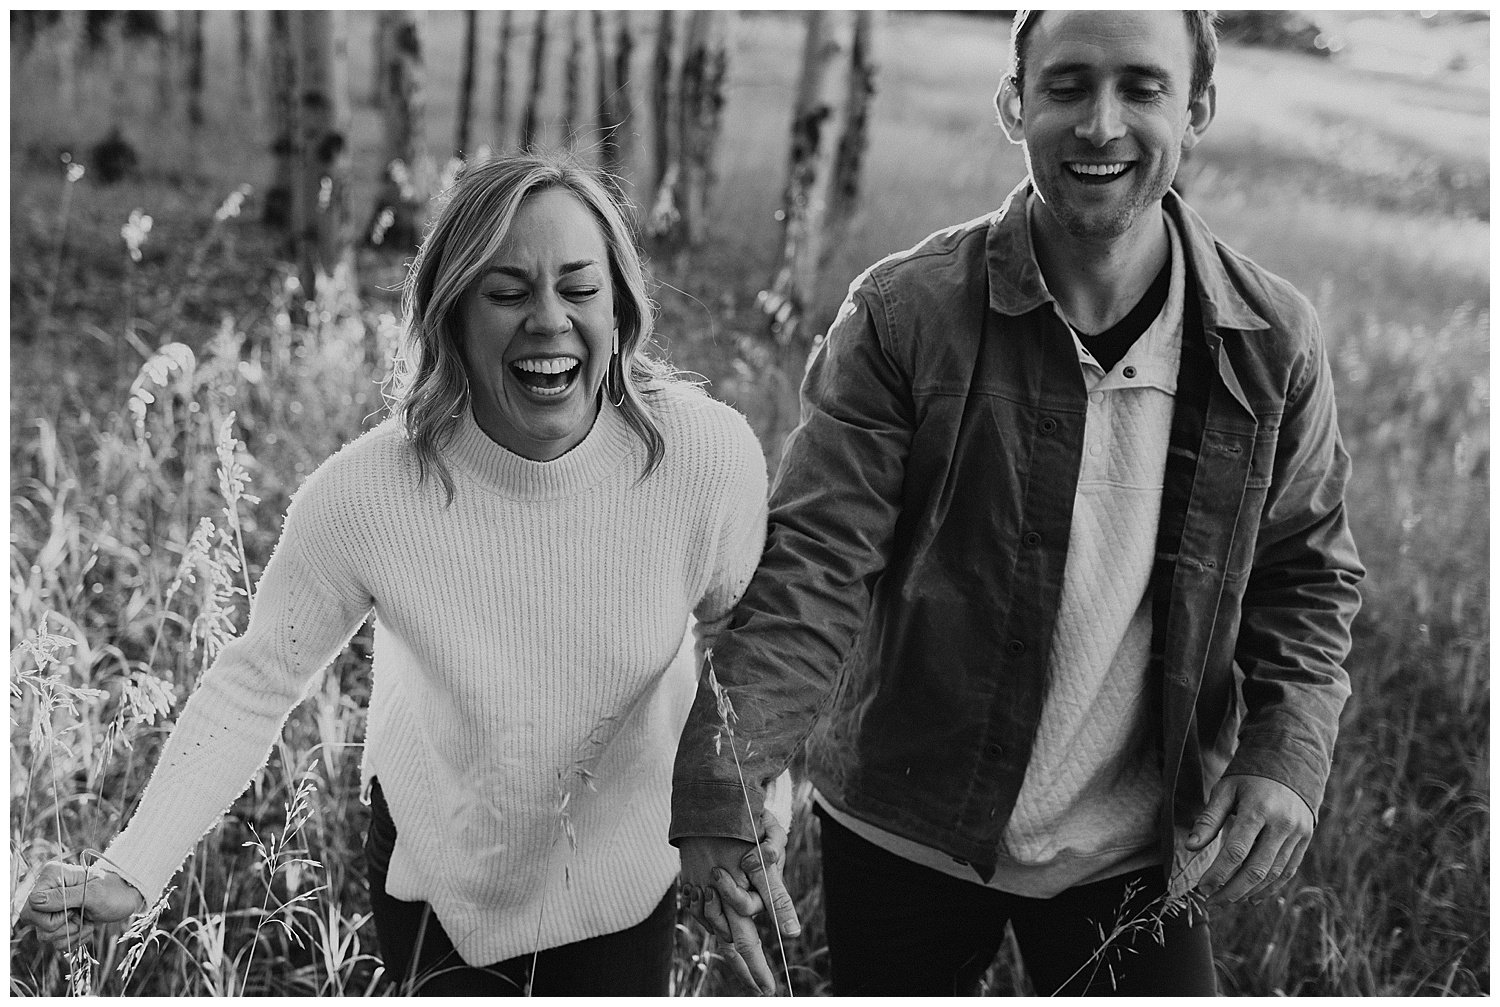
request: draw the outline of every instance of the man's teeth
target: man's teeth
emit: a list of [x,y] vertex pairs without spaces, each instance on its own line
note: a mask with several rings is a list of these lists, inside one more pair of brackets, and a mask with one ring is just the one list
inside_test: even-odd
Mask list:
[[1094,176],[1109,176],[1119,174],[1126,170],[1129,164],[1123,163],[1113,164],[1074,164],[1070,165],[1071,170],[1079,174]]

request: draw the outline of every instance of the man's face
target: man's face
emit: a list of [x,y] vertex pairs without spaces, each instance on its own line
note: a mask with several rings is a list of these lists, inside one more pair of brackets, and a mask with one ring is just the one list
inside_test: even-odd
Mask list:
[[1029,171],[1044,205],[1064,231],[1079,240],[1112,241],[1127,234],[1157,206],[1171,184],[1184,149],[1193,145],[1213,114],[1213,85],[1195,102],[1189,100],[1193,56],[1191,39],[1182,11],[1046,11],[1029,31],[1023,97],[1006,85],[999,96],[1002,123],[1012,140],[1023,143]]

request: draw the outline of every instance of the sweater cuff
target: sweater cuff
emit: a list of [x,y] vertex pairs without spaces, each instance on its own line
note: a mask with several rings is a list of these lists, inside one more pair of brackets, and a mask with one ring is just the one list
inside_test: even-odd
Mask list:
[[668,839],[675,845],[685,837],[712,837],[735,838],[753,844],[758,841],[758,822],[764,796],[754,787],[748,788],[751,808],[747,811],[745,794],[738,784],[705,782],[678,784],[674,789],[672,802],[673,812]]

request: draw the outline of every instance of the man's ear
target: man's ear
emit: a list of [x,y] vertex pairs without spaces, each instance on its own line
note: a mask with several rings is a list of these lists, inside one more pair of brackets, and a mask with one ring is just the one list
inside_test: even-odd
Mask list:
[[1187,125],[1184,131],[1181,145],[1183,150],[1188,150],[1197,145],[1213,119],[1216,111],[1216,90],[1214,82],[1210,81],[1205,88],[1203,94],[1189,104]]
[[1002,80],[996,94],[995,100],[1000,124],[1010,142],[1018,144],[1023,142],[1021,123],[1022,110],[1021,97],[1013,75],[1006,75]]

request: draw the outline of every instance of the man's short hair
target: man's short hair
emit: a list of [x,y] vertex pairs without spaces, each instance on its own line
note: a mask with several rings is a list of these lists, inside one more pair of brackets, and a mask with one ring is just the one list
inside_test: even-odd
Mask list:
[[[1218,49],[1217,12],[1211,10],[1183,11],[1193,47],[1193,62],[1190,87],[1190,100],[1197,100],[1204,92],[1212,79]],[[1025,9],[1016,11],[1011,28],[1011,35],[1013,66],[1011,76],[1017,95],[1022,95],[1024,76],[1027,38],[1041,11]]]

